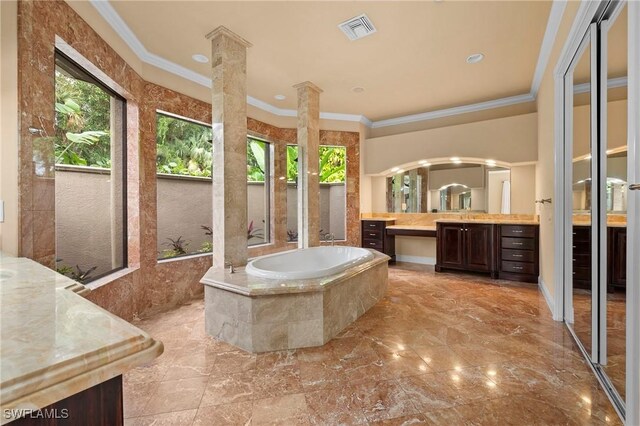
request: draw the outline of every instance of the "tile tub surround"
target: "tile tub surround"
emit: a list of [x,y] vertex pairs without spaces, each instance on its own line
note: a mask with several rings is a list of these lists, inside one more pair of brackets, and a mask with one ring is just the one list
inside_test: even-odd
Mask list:
[[621,425],[620,421],[564,325],[553,321],[540,291],[533,285],[512,283],[483,277],[445,273],[436,275],[432,267],[399,263],[389,268],[389,288],[383,299],[325,346],[260,354],[250,354],[208,336],[204,327],[204,301],[196,300],[164,314],[151,317],[134,324],[164,341],[166,353],[148,365],[132,370],[124,375],[124,408],[127,425],[163,424],[206,425],[231,424],[365,424],[524,425],[568,424]]
[[371,251],[375,256],[372,260],[351,268],[342,273],[317,279],[295,280],[277,280],[254,277],[239,269],[232,273],[225,269],[211,268],[202,281],[205,286],[205,325],[207,333],[215,338],[254,353],[324,345],[384,297],[388,281],[388,256],[378,252]]
[[[43,176],[36,175],[35,159],[46,166],[52,164],[53,144],[47,138],[36,138],[27,131],[30,126],[44,128],[50,136],[54,133],[54,48],[57,36],[90,63],[89,71],[97,71],[97,75],[106,75],[127,100],[127,158],[128,252],[130,269],[119,278],[96,288],[87,296],[90,300],[126,320],[163,311],[203,294],[200,279],[212,264],[209,255],[167,263],[157,263],[156,110],[161,110],[207,123],[211,122],[211,105],[146,81],[121,57],[63,0],[38,1],[22,0],[18,2],[19,72],[19,196],[20,233],[19,254],[53,268],[55,259],[55,213],[52,203],[55,178],[47,166]],[[358,246],[360,241],[359,218],[359,134],[355,132],[320,130],[320,144],[345,146],[347,150],[347,245]],[[278,189],[272,197],[272,244],[249,248],[249,257],[290,249],[286,239],[286,183],[275,179],[273,187]],[[280,156],[274,159],[274,174],[279,177],[286,169],[286,143],[296,144],[296,129],[279,128],[247,117],[248,133],[265,138],[279,148]]]
[[[163,345],[141,330],[95,305],[76,292],[79,288],[69,279],[29,259],[21,258],[9,258],[2,256],[0,260],[0,355],[0,398],[2,410],[42,408],[117,376],[132,368],[152,361],[163,352]],[[5,424],[10,420],[3,411],[0,423]]]

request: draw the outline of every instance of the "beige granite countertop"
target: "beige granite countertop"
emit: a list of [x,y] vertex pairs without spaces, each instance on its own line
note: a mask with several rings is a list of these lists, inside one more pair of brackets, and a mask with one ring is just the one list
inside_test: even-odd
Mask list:
[[[134,367],[152,360],[162,353],[163,345],[139,329],[82,297],[87,290],[80,284],[29,259],[0,255],[0,398],[2,410],[21,409],[39,409],[117,376]],[[0,424],[14,420],[3,415]]]
[[494,224],[522,225],[539,225],[539,221],[528,220],[506,219],[438,219],[434,221],[437,223],[471,223]]
[[313,292],[319,292],[339,283],[361,271],[389,260],[388,256],[375,250],[368,250],[375,255],[373,259],[364,263],[351,268],[344,272],[326,277],[307,279],[280,280],[257,277],[246,273],[244,267],[238,268],[231,274],[227,268],[210,268],[200,282],[205,285],[212,286],[250,297],[265,296],[276,294],[287,294]]
[[361,218],[361,221],[383,221],[387,222],[391,221],[395,221],[397,219],[394,217],[364,217],[366,218]]
[[[607,222],[607,227],[620,228],[626,228],[627,224],[623,222],[609,222],[608,224]],[[581,222],[573,222],[573,226],[589,227],[592,224],[589,222],[585,222],[579,221]]]

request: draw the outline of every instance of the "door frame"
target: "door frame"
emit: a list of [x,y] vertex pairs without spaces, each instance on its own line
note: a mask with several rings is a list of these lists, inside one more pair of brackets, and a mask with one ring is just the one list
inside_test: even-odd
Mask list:
[[[587,1],[582,0],[553,72],[554,80],[554,171],[555,175],[554,188],[554,215],[555,219],[554,240],[554,303],[553,318],[557,321],[564,320],[565,278],[565,232],[573,228],[569,216],[565,217],[565,208],[571,200],[565,197],[565,172],[568,167],[564,141],[566,136],[565,121],[566,114],[564,77],[583,38],[600,7],[607,2]],[[640,262],[627,262],[626,329],[626,380],[625,423],[631,425],[640,424],[640,365],[637,361],[640,357]],[[640,2],[628,0],[628,121],[628,183],[640,183],[640,172],[635,167],[640,161]],[[627,201],[627,259],[640,258],[640,191],[635,192],[629,191]],[[602,382],[602,378],[596,373],[597,378]]]

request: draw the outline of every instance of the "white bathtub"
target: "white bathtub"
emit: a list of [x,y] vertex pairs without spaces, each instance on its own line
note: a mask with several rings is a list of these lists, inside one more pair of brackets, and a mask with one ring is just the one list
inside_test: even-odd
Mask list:
[[246,272],[251,275],[269,279],[307,279],[323,277],[334,275],[344,271],[349,268],[373,259],[374,255],[368,250],[363,248],[343,246],[324,246],[305,249],[298,249],[259,257],[249,262],[246,267]]

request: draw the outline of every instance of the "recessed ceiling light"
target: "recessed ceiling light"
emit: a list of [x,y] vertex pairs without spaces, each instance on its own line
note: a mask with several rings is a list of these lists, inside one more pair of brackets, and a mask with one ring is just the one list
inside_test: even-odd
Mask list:
[[365,89],[363,87],[357,86],[355,88],[354,86],[351,90],[356,93],[360,93],[364,92]]
[[401,169],[398,168],[400,167],[393,167],[392,169],[391,167],[391,172],[395,172]]
[[286,96],[281,94],[278,94],[273,97],[277,100],[282,100],[286,99]]
[[452,157],[451,156],[450,161],[456,164],[458,164],[462,163],[462,162],[459,157]]
[[194,54],[192,57],[193,60],[200,63],[205,63],[209,62],[209,58],[207,56],[200,54]]
[[493,167],[496,166],[496,162],[497,161],[488,159],[487,161],[486,159],[486,163],[489,167]]
[[421,165],[427,164],[428,163],[427,160],[420,160],[418,163]]
[[400,174],[404,172],[404,170],[402,169],[400,169],[396,171],[398,172],[396,173]]
[[476,54],[472,54],[467,57],[466,62],[470,64],[474,64],[479,62],[483,60],[484,59],[484,55],[481,53],[474,53]]

